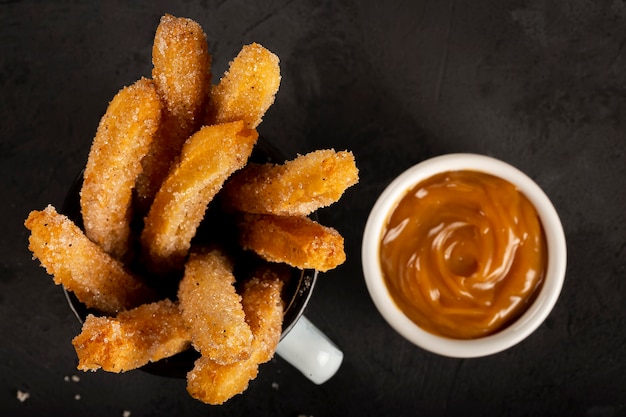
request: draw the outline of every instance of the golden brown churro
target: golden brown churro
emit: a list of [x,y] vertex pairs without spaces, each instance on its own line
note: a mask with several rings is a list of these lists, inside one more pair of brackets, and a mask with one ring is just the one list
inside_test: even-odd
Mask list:
[[123,89],[113,98],[99,124],[89,155],[84,174],[84,179],[80,195],[80,204],[86,235],[110,254],[119,259],[123,258],[129,247],[132,192],[141,169],[141,158],[147,153],[161,119],[161,102],[152,81],[142,78],[134,84]]
[[307,217],[294,217],[267,215],[244,214],[238,223],[240,231],[240,243],[243,248],[254,251],[263,258],[271,262],[281,262],[302,269],[316,269],[320,271],[327,271],[345,262],[344,242],[343,238],[335,229],[323,226]]
[[146,212],[161,184],[167,175],[172,164],[178,156],[185,140],[201,125],[203,113],[207,104],[211,80],[210,66],[211,62],[206,36],[200,25],[191,19],[175,17],[166,13],[161,19],[156,31],[153,44],[152,57],[153,66],[152,75],[158,93],[164,104],[163,119],[149,152],[142,160],[143,171],[137,182],[137,195],[143,211]]
[[80,301],[89,307],[111,314],[154,300],[154,292],[139,279],[128,272],[121,262],[106,254],[102,248],[88,239],[82,231],[67,217],[58,213],[50,204],[42,211],[32,211],[24,224],[31,232],[29,239],[29,248],[58,285],[62,284],[67,290],[73,292]]
[[97,317],[93,315],[88,315],[83,325],[81,333],[72,340],[79,360],[78,369],[84,371],[102,369],[106,371],[119,373],[138,368],[148,363],[172,356],[185,350],[190,346],[190,335],[179,310],[177,305],[166,299],[155,303],[142,305],[134,309],[122,312],[115,317]]
[[223,199],[224,205],[228,210],[262,214],[272,214],[284,216],[306,216],[339,200],[346,189],[358,182],[358,171],[351,151],[336,152],[332,150],[319,150],[298,157],[281,165],[273,164],[249,164],[230,178],[224,188]]
[[217,249],[200,252],[192,252],[186,264],[184,276],[179,285],[178,296],[183,317],[190,329],[193,345],[201,354],[220,364],[226,364],[249,358],[252,339],[252,334],[249,326],[245,321],[245,315],[241,302],[241,297],[234,288],[235,280],[232,263],[223,252]]
[[239,53],[231,62],[228,70],[217,85],[212,87],[210,95],[211,101],[209,106],[206,124],[220,123],[243,120],[247,128],[255,128],[260,124],[265,113],[273,103],[281,81],[279,59],[276,55],[257,43],[254,43],[243,47]]
[[183,148],[180,160],[170,173],[157,194],[148,214],[145,219],[145,227],[141,237],[141,241],[154,270],[169,270],[182,266],[191,244],[192,239],[209,203],[221,188],[224,182],[233,172],[246,164],[258,136],[256,131],[245,128],[242,121],[217,125],[205,126],[188,139]]

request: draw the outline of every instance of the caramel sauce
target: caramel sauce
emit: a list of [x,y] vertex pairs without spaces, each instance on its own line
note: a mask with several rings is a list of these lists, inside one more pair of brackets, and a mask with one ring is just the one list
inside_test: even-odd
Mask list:
[[416,185],[401,199],[390,216],[382,236],[380,256],[385,281],[392,297],[400,309],[419,326],[432,333],[458,339],[470,339],[489,335],[507,326],[524,312],[534,298],[544,279],[547,260],[546,242],[540,220],[532,204],[514,185],[497,177],[474,171],[451,171],[436,175]]

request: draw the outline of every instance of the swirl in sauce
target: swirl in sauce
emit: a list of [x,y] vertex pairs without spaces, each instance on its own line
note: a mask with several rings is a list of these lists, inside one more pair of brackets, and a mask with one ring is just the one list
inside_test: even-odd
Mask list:
[[521,315],[534,298],[543,281],[547,259],[547,250],[542,226],[534,207],[514,185],[500,178],[476,171],[451,171],[436,175],[416,185],[399,202],[389,218],[382,236],[380,257],[386,284],[394,301],[407,316],[422,328],[432,333],[458,339],[469,339],[489,335],[505,327]]

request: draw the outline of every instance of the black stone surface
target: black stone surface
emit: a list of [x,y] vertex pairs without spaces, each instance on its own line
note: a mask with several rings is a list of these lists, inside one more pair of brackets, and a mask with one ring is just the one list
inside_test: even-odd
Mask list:
[[[626,8],[624,1],[451,1],[202,1],[175,2],[0,1],[0,228],[0,415],[13,416],[65,415],[116,416],[198,415],[349,416],[463,416],[472,415],[609,417],[626,415]],[[159,377],[139,371],[119,375],[76,371],[76,357],[70,342],[80,329],[62,294],[27,250],[27,232],[22,223],[30,210],[61,204],[68,187],[85,162],[93,134],[110,98],[122,87],[151,72],[151,42],[160,16],[165,12],[196,19],[208,33],[215,74],[222,74],[243,43],[259,42],[280,56],[283,79],[277,99],[258,130],[290,156],[325,147],[354,150],[360,170],[361,183],[347,192],[340,203],[320,212],[320,222],[336,227],[345,235],[348,261],[334,271],[321,275],[306,313],[346,354],[339,373],[324,385],[316,386],[278,357],[265,365],[245,393],[218,407],[204,405],[186,395],[184,381]],[[569,261],[564,289],[553,313],[529,339],[509,350],[486,358],[462,360],[436,356],[411,345],[387,326],[369,299],[360,267],[360,240],[367,215],[379,192],[401,171],[430,156],[463,151],[492,155],[523,169],[545,189],[562,217],[569,247]],[[31,395],[24,403],[17,400],[18,390]]]

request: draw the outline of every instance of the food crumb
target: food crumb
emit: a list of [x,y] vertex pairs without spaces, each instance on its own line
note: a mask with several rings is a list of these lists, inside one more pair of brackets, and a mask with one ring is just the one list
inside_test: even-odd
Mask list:
[[30,398],[30,394],[27,392],[22,391],[18,389],[17,391],[17,395],[16,396],[19,401],[23,403],[24,402],[29,398]]
[[71,380],[73,382],[78,382],[80,381],[80,377],[76,375],[72,375],[71,377],[66,375],[65,377],[64,375],[64,380],[65,382],[69,382]]
[[131,416],[131,412],[128,410],[124,410],[122,414],[123,417],[129,417]]
[[74,399],[78,401],[79,400],[81,399],[81,395],[80,394],[76,394],[74,397]]
[[280,389],[279,388],[279,384],[277,382],[273,382],[272,384],[272,388],[276,390]]

